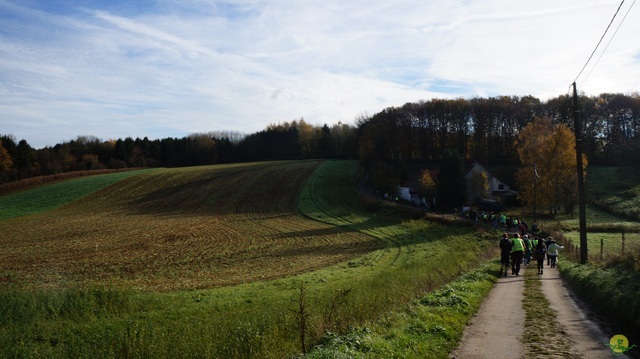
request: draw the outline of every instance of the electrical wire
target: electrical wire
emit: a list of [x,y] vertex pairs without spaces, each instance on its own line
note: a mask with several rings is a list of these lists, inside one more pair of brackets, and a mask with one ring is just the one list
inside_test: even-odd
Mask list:
[[636,0],[634,0],[628,9],[620,23],[618,25],[615,31],[609,40],[603,51],[600,54],[600,55],[594,64],[589,72],[584,79],[580,85],[580,87],[582,87],[593,71],[608,48],[611,43],[613,39],[616,35],[622,24],[625,20],[634,4],[635,4]]
[[598,48],[616,17],[620,10],[625,0],[622,0],[619,6],[610,22],[604,32],[593,51],[592,52],[585,64],[578,74],[573,82],[575,83],[587,66]]

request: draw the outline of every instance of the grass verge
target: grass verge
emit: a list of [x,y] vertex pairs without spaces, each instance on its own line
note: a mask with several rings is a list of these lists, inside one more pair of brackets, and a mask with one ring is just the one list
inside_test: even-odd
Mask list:
[[485,262],[479,269],[468,272],[441,288],[411,301],[398,310],[385,313],[381,318],[352,329],[343,335],[330,332],[325,333],[322,344],[318,345],[305,357],[314,359],[331,358],[447,358],[450,352],[454,350],[472,316],[477,310],[497,279],[496,274],[499,266],[495,260]]
[[635,265],[637,258],[630,258],[633,263],[621,262],[612,262],[606,267],[596,267],[588,264],[583,265],[565,260],[559,268],[564,279],[583,301],[587,303],[601,316],[629,339],[631,344],[640,343],[640,303],[637,299],[640,295],[640,272],[630,269],[628,265]]

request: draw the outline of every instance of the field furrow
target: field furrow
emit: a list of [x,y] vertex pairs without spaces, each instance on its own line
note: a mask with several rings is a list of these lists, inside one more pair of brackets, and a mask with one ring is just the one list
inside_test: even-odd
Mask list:
[[56,288],[79,285],[99,285],[120,286],[163,291],[224,286],[297,274],[328,266],[366,253],[380,247],[380,241],[356,231],[308,219],[297,212],[296,199],[300,190],[320,162],[279,162],[264,164],[251,164],[156,170],[126,179],[54,211],[0,221],[3,236],[0,240],[0,274],[10,279],[12,285]]

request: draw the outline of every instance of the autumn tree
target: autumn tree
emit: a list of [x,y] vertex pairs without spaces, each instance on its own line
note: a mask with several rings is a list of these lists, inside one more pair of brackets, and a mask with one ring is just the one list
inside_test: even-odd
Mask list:
[[310,158],[317,154],[318,150],[319,132],[317,128],[302,119],[298,123],[298,144],[303,157],[306,158]]
[[0,138],[0,171],[8,170],[8,169],[12,167],[13,163],[13,162],[9,153],[2,144],[2,140]]
[[[567,213],[572,213],[577,203],[577,180],[575,142],[575,137],[570,128],[563,124],[554,124],[549,117],[541,117],[528,124],[521,132],[516,141],[516,147],[520,161],[523,166],[515,175],[519,190],[519,197],[525,206],[533,206],[534,200],[538,208],[546,208],[550,213],[554,213],[562,206]],[[583,155],[583,171],[587,164],[587,158]],[[537,175],[533,173],[535,165]]]
[[198,134],[193,134],[188,137],[187,146],[187,154],[191,165],[205,165],[217,163],[218,157],[216,146],[216,142],[210,134],[202,133]]
[[425,168],[420,174],[419,183],[419,193],[423,196],[429,198],[433,198],[436,194],[436,184],[431,175],[429,170]]
[[353,159],[358,157],[358,141],[356,131],[352,126],[339,122],[331,127],[331,134],[332,152],[333,156]]

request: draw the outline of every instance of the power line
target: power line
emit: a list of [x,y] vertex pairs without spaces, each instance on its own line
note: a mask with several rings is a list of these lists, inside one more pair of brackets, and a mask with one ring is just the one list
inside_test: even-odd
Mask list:
[[575,83],[589,63],[605,36],[620,10],[625,0],[622,0],[614,15],[597,44],[593,51],[589,57],[585,64],[573,82]]
[[583,81],[582,80],[581,86],[584,84],[599,62],[603,55],[606,51],[611,43],[613,39],[616,35],[622,24],[625,20],[634,4],[635,4],[636,0],[634,0],[631,5],[628,9],[621,21],[618,25],[615,31],[602,52],[601,51],[600,55]]

